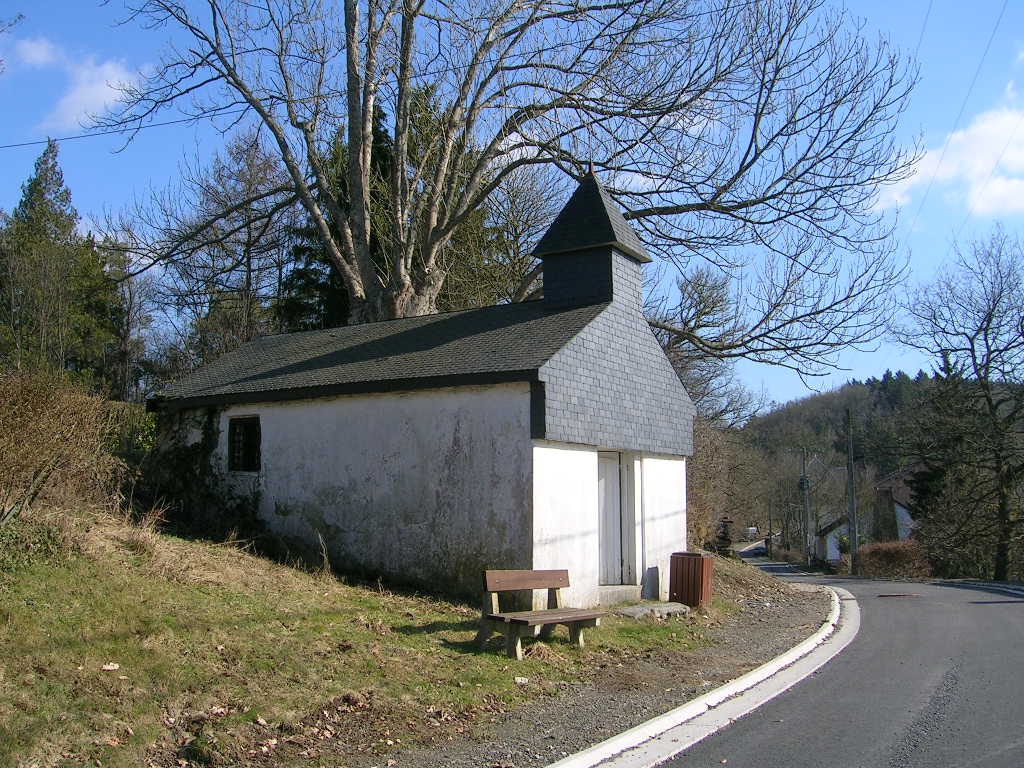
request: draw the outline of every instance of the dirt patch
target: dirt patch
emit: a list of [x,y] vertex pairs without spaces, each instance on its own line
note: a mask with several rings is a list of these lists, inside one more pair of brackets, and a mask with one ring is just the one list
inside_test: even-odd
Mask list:
[[357,768],[392,766],[399,768],[539,768],[598,742],[682,704],[754,668],[794,646],[819,628],[831,607],[827,593],[802,591],[743,569],[728,571],[715,586],[731,598],[708,616],[691,619],[705,623],[710,646],[688,651],[659,649],[606,653],[589,681],[562,685],[559,694],[538,700],[514,712],[491,716],[466,733],[439,734],[440,743],[427,747],[397,751],[368,760],[354,757],[349,763]]

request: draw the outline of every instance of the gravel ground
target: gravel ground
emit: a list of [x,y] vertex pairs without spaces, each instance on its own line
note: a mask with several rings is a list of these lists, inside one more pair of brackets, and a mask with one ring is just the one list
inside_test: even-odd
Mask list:
[[401,768],[539,768],[603,740],[684,703],[788,650],[818,629],[830,610],[829,596],[823,591],[802,591],[786,587],[766,596],[737,598],[740,610],[723,616],[707,633],[714,645],[689,652],[657,651],[618,664],[611,660],[589,682],[566,685],[561,695],[542,699],[476,727],[470,735],[443,743],[379,757],[365,765]]

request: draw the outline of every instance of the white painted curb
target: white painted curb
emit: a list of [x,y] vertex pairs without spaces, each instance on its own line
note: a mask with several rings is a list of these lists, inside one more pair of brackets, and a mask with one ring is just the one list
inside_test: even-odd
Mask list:
[[[828,617],[816,633],[788,651],[734,680],[679,707],[582,751],[551,764],[546,768],[590,768],[643,744],[708,712],[714,708],[761,683],[810,653],[829,638],[835,630],[842,614],[840,598],[836,589],[825,587],[830,592],[832,605]],[[755,704],[730,717],[710,730],[706,729],[694,738],[689,738],[684,742],[673,739],[674,746],[660,752],[653,762],[647,757],[627,761],[629,766],[655,765],[667,759],[777,695],[808,675],[837,653],[852,639],[852,636],[825,659],[771,694],[759,699]],[[841,589],[847,600],[853,600],[853,596]]]

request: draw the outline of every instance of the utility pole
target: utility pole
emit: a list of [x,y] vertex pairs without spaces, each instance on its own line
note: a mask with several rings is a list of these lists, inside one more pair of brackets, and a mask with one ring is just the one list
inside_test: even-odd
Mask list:
[[803,494],[804,517],[804,549],[805,561],[808,566],[811,565],[812,555],[812,543],[810,489],[810,482],[807,473],[807,452],[806,447],[803,447],[801,457],[801,473],[799,481],[799,487]]
[[856,482],[854,471],[853,433],[852,410],[846,409],[846,422],[848,437],[847,475],[848,489],[848,525],[850,548],[851,576],[859,573],[859,558],[858,554],[859,538],[857,515]]
[[790,546],[789,531],[788,523],[789,519],[789,514],[787,505],[785,500],[783,480],[779,477],[778,480],[778,497],[780,517],[780,526],[781,542],[783,550],[789,550]]

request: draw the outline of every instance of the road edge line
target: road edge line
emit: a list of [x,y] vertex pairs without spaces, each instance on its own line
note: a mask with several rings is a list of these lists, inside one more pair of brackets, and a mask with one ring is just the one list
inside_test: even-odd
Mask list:
[[[745,674],[668,712],[649,720],[588,748],[550,764],[546,768],[590,768],[638,747],[659,737],[671,730],[687,723],[762,683],[809,654],[828,640],[847,613],[844,608],[838,592],[842,590],[856,604],[852,595],[844,589],[825,586],[831,597],[831,609],[821,627],[812,635],[789,650]],[[746,714],[811,674],[845,647],[857,632],[855,627],[852,636],[812,668],[780,689],[761,699],[741,714]],[[668,759],[713,733],[736,718],[731,718],[675,749],[676,740],[672,752],[658,757],[655,762],[639,763],[635,765],[655,765]]]

